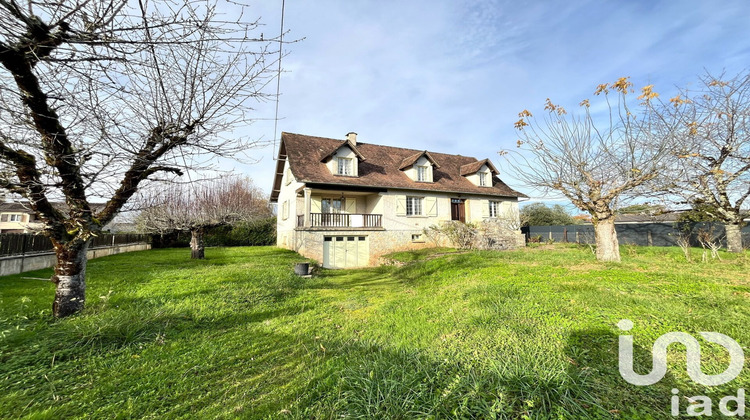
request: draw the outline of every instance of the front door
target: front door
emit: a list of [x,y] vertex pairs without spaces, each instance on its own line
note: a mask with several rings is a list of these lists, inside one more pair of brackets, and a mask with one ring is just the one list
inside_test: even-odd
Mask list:
[[465,223],[465,200],[461,199],[453,198],[451,201],[451,219],[459,221]]

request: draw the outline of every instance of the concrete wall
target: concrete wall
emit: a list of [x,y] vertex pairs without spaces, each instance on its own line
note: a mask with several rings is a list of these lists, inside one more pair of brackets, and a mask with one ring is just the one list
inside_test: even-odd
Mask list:
[[[369,265],[377,265],[380,256],[393,252],[438,246],[451,246],[447,243],[434,243],[422,234],[426,228],[451,220],[451,199],[455,194],[397,190],[357,197],[357,212],[364,208],[367,213],[382,214],[382,228],[341,230],[327,229],[293,229],[284,233],[286,240],[279,240],[279,246],[294,250],[304,256],[322,263],[323,259],[323,236],[366,236],[369,244]],[[476,223],[484,233],[490,233],[494,239],[491,248],[506,249],[525,246],[524,235],[518,231],[510,231],[500,232],[497,227],[487,229],[487,226],[497,225],[497,219],[489,219],[484,208],[489,206],[489,197],[462,195],[466,200],[465,204],[467,221]],[[396,210],[399,197],[412,196],[431,197],[436,198],[436,209],[435,216],[398,216]],[[518,217],[518,201],[514,198],[492,198],[502,203],[500,216],[511,215]],[[312,198],[313,212],[321,211],[316,203],[322,197],[314,194]],[[413,240],[411,235],[422,235],[422,240]],[[423,209],[425,213],[429,210]]]
[[[16,274],[53,267],[56,261],[54,252],[46,252],[28,255],[19,255],[0,258],[0,276]],[[122,253],[152,249],[150,244],[130,244],[128,245],[122,245],[90,249],[87,254],[88,259],[92,259]]]

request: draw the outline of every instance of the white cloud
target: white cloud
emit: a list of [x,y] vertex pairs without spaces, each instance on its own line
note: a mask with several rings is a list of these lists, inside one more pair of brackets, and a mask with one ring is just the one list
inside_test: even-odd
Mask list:
[[[547,97],[571,110],[592,93],[596,85],[628,75],[637,86],[653,83],[666,95],[675,84],[686,84],[706,69],[717,72],[725,68],[732,74],[750,63],[750,25],[745,24],[750,7],[745,1],[711,2],[612,2],[590,1],[522,3],[500,0],[454,2],[446,1],[330,1],[301,2],[288,0],[286,4],[285,26],[290,32],[287,39],[306,39],[286,47],[290,54],[284,60],[281,87],[279,130],[340,138],[353,129],[365,141],[490,158],[503,165],[495,151],[513,146],[517,137],[512,125],[521,109],[540,111]],[[254,178],[260,186],[269,190],[274,172],[270,149],[265,149],[260,164],[237,167]],[[280,1],[256,1],[254,11],[264,18],[266,37],[278,32]],[[267,139],[273,138],[273,121],[260,121],[246,129],[248,134]],[[258,117],[273,118],[273,103],[258,108]],[[506,181],[516,188],[523,189],[509,173]]]

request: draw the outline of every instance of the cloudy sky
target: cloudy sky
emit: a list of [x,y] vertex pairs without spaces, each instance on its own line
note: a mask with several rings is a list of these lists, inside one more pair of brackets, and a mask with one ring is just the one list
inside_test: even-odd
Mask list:
[[[663,96],[673,91],[675,85],[688,85],[704,72],[735,74],[750,64],[750,2],[744,1],[516,1],[381,1],[285,0],[285,28],[289,31],[286,40],[302,39],[285,47],[277,135],[283,131],[344,139],[346,132],[356,131],[360,141],[492,159],[500,169],[503,180],[523,192],[523,185],[513,177],[497,151],[513,147],[517,138],[513,125],[520,110],[541,111],[546,97],[570,109],[591,95],[596,85],[629,75],[637,87],[652,83]],[[248,153],[259,162],[252,165],[236,164],[236,169],[249,175],[269,193],[272,181],[274,152],[271,146]],[[281,0],[253,1],[251,12],[261,17],[265,38],[279,33]],[[242,130],[244,134],[265,140],[274,140],[274,104],[259,104],[255,112],[262,120]]]

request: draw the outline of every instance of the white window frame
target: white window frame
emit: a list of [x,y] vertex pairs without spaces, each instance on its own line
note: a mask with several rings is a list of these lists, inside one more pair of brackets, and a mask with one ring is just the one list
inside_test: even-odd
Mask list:
[[8,219],[10,223],[11,222],[22,222],[23,218],[23,215],[21,214],[10,214]]
[[423,216],[423,205],[424,197],[408,196],[406,198],[406,216]]
[[337,175],[352,176],[353,174],[353,165],[352,158],[338,157],[337,160]]
[[429,179],[428,172],[428,166],[424,166],[420,165],[421,166],[417,166],[417,181],[422,182],[429,182],[428,177]]
[[501,204],[499,201],[493,201],[491,200],[487,203],[489,203],[489,209],[488,213],[490,218],[498,218],[500,210]]
[[479,186],[485,187],[488,186],[487,183],[487,173],[485,172],[479,172]]

